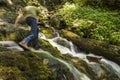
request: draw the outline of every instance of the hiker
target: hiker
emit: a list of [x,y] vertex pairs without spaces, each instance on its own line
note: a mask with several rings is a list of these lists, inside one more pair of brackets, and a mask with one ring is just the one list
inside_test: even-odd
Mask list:
[[28,43],[30,40],[34,40],[35,41],[35,45],[37,45],[33,48],[38,49],[38,36],[39,30],[37,25],[37,21],[39,16],[39,9],[35,6],[27,6],[22,9],[20,7],[19,12],[19,14],[16,19],[15,21],[14,28],[15,31],[18,25],[18,22],[22,19],[20,18],[24,18],[27,24],[30,26],[31,30],[31,34],[25,38],[20,42],[19,41],[19,45],[23,47],[28,49]]

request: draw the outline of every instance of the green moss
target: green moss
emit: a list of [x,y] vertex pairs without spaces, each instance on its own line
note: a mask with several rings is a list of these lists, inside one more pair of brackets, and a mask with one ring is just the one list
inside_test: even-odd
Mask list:
[[22,29],[20,29],[15,32],[8,32],[5,30],[0,30],[1,35],[0,36],[0,40],[4,39],[3,38],[3,37],[8,40],[11,40],[20,41],[24,38],[30,34],[30,31]]
[[44,40],[40,40],[40,41],[42,44],[41,50],[42,49],[51,53],[53,56],[64,59],[67,59],[67,57],[65,57],[62,53],[61,55],[60,51],[57,51],[59,50],[55,47],[54,47],[48,42]]
[[52,35],[54,31],[50,28],[42,28],[40,29],[43,34],[44,32],[44,35],[48,38],[52,38],[54,36]]
[[37,80],[41,79],[44,80],[48,80],[49,76],[50,78],[51,72],[51,71],[48,66],[43,64],[43,61],[39,54],[33,53],[28,51],[22,52],[18,52],[6,51],[2,51],[4,52],[0,52],[0,77],[6,80],[6,79],[15,80]]
[[0,41],[4,40],[3,39],[1,35],[0,36]]
[[36,80],[40,79],[45,80],[49,77],[50,77],[51,73],[51,71],[48,67],[48,66],[43,64],[43,61],[39,54],[34,53],[30,52],[26,52],[28,53],[26,55],[25,51],[23,55],[27,58],[29,62],[30,70],[31,73],[28,75],[31,75],[31,80]]
[[0,52],[6,51],[10,51],[10,50],[4,47],[3,48],[0,44]]
[[0,78],[2,78],[4,80],[28,80],[21,75],[21,71],[17,68],[12,67],[8,67],[0,66]]
[[16,38],[16,33],[10,33],[12,34],[8,34],[8,39],[11,40],[15,40]]

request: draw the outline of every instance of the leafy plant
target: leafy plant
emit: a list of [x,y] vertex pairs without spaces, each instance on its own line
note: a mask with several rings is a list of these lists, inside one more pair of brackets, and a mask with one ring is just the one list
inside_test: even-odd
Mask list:
[[40,5],[39,0],[24,0],[22,1],[28,5],[35,4],[36,5]]
[[[72,31],[81,36],[94,39],[107,42],[108,43],[116,45],[120,45],[120,41],[118,36],[120,27],[119,28],[120,24],[120,22],[119,18],[120,20],[119,12],[115,11],[112,11],[100,8],[95,8],[88,6],[82,6],[81,8],[81,4],[79,7],[77,2],[75,5],[74,3],[74,7],[70,7],[71,5],[73,6],[73,4],[69,4],[71,3],[64,5],[62,9],[58,10],[58,14],[63,16],[64,19],[68,26],[69,26],[68,29]],[[89,21],[94,22],[91,25],[88,23]],[[78,26],[74,27],[76,28],[74,29],[73,30],[74,24]],[[78,21],[76,24],[75,20],[79,20]],[[83,1],[81,0],[75,0],[78,1]],[[99,3],[103,4],[100,2],[99,2]],[[96,0],[99,1],[101,0]]]

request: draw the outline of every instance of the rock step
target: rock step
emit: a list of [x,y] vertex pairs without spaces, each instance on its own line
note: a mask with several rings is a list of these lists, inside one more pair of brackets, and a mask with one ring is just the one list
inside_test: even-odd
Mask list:
[[24,49],[19,46],[15,41],[0,41],[0,45],[7,48],[8,49],[15,51],[24,51]]

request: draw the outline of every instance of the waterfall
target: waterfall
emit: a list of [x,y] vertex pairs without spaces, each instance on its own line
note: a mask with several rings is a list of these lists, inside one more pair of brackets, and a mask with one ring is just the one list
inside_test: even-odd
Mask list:
[[[71,43],[73,42],[70,42],[63,38],[59,36],[56,37],[52,39],[47,39],[44,35],[40,34],[39,33],[40,37],[41,38],[48,41],[49,43],[55,47],[57,47],[58,50],[63,54],[70,54],[76,57],[79,57],[86,60],[87,62],[86,55],[87,54],[82,53],[78,54],[80,53],[77,54],[74,47],[76,47]],[[56,41],[57,39],[61,39],[65,41],[66,43],[70,45],[70,49],[57,43]]]
[[102,61],[108,64],[112,67],[112,70],[113,68],[115,73],[120,79],[120,66],[117,64],[113,62],[106,59],[102,59]]
[[[68,67],[70,70],[72,74],[73,72],[73,74],[75,78],[75,80],[80,80],[78,79],[86,80],[90,80],[85,74],[78,71],[73,65],[66,62],[60,59],[56,58],[58,60]],[[47,39],[44,35],[40,34],[39,33],[40,37],[41,38],[48,41],[54,46],[58,48],[58,50],[62,53],[66,53],[64,54],[72,52],[67,48],[63,46],[59,45],[58,44],[54,42],[54,40],[59,38],[59,33],[58,36],[52,39]]]
[[73,74],[75,78],[75,80],[90,80],[86,75],[80,72],[72,65],[60,59],[58,59],[59,61],[66,65],[69,69],[72,74],[73,72]]
[[[69,41],[59,36],[56,37],[51,39],[48,39],[44,36],[40,37],[45,40],[49,41],[49,43],[55,47],[57,47],[58,50],[63,54],[70,54],[74,57],[78,57],[82,59],[88,63],[89,64],[93,64],[91,63],[86,59],[87,54],[83,53],[76,51],[76,49],[72,42]],[[114,72],[111,73],[115,73],[120,79],[120,66],[117,64],[104,58],[103,56],[101,62],[105,62],[104,63],[109,65],[113,70]],[[55,41],[59,39],[60,41],[60,39],[70,46],[70,48],[68,48],[64,46],[57,43],[57,42]],[[87,55],[91,55],[96,57],[100,57],[102,56],[97,56],[93,54],[89,54]],[[106,65],[102,65],[105,66],[106,70],[107,69]],[[84,79],[82,80],[86,80],[88,79]],[[92,63],[94,64],[96,63]]]
[[65,61],[61,59],[55,57],[48,53],[49,52],[44,51],[31,49],[31,51],[39,53],[42,53],[42,51],[44,55],[45,54],[52,58],[53,59],[54,59],[60,62],[66,66],[70,71],[73,75],[75,80],[90,80],[86,75],[75,68],[72,64],[68,63]]

